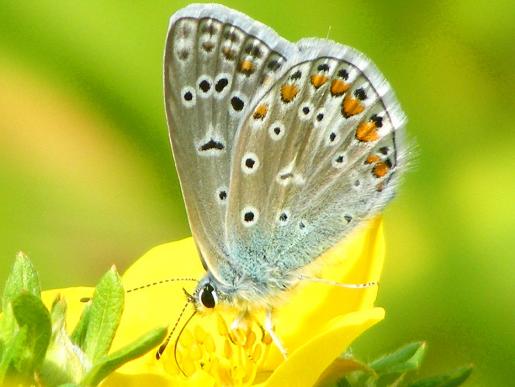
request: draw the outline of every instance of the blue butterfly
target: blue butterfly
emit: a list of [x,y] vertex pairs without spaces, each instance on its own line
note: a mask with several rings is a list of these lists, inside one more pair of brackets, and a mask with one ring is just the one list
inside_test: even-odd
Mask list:
[[[303,280],[324,281],[304,274],[304,269],[361,223],[383,209],[393,196],[401,173],[405,168],[405,146],[402,140],[406,119],[389,84],[370,60],[354,49],[325,39],[303,39],[294,44],[282,38],[270,28],[236,11],[214,4],[195,4],[180,10],[172,16],[166,45],[164,69],[165,102],[172,147],[192,233],[207,273],[199,282],[191,299],[197,311],[213,308],[219,304],[232,305],[245,314],[256,309],[267,310],[266,328],[281,351],[286,355],[286,350],[273,332],[272,311],[288,291]],[[373,284],[338,285],[350,287],[365,287]]]

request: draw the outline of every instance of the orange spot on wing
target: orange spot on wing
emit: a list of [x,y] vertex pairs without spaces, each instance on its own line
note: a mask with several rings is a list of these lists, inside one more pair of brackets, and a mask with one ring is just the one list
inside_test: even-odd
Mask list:
[[369,121],[367,122],[363,122],[358,125],[355,136],[359,141],[366,142],[376,141],[380,138],[379,134],[377,130],[376,123],[373,121]]
[[253,118],[256,119],[264,119],[268,111],[268,106],[265,104],[260,104],[256,109],[253,114]]
[[380,157],[376,155],[369,155],[366,160],[365,163],[368,164],[376,163],[376,162],[380,161]]
[[377,178],[384,177],[388,172],[390,168],[388,167],[386,163],[381,161],[381,162],[376,163],[372,170],[373,175]]
[[292,102],[298,92],[298,87],[294,84],[288,83],[290,84],[285,84],[281,86],[281,91],[280,89],[281,96],[281,100],[286,103]]
[[344,81],[339,79],[334,79],[331,84],[330,91],[333,96],[340,96],[344,94],[350,87],[350,84],[345,82]]
[[254,66],[252,62],[248,60],[243,60],[240,64],[239,68],[240,72],[245,73],[243,74],[249,75],[253,73],[255,71]]
[[342,111],[341,109],[342,115],[346,118],[348,118],[364,111],[365,107],[363,103],[362,103],[357,99],[351,96],[347,95],[346,95],[343,100],[342,107]]
[[310,80],[311,78],[311,84],[317,89],[327,82],[328,78],[328,77],[322,74],[312,74]]

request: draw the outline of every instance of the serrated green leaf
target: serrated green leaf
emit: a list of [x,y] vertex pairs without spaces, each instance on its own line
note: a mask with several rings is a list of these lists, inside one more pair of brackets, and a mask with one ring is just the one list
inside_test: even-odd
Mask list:
[[42,363],[51,338],[51,319],[48,311],[39,297],[27,292],[23,292],[12,301],[12,309],[17,322],[20,327],[27,327],[27,349],[32,353],[32,363],[28,369],[34,370],[39,367]]
[[103,379],[127,362],[143,355],[161,343],[166,336],[167,331],[166,328],[158,328],[137,339],[136,341],[105,357],[88,372],[81,384],[83,386],[95,386],[100,383]]
[[2,298],[2,309],[5,310],[8,304],[24,290],[35,296],[40,297],[41,293],[39,278],[37,273],[29,258],[21,252],[17,254],[17,256],[12,269],[6,282]]
[[106,355],[110,347],[120,321],[123,310],[124,302],[124,289],[122,285],[121,280],[114,267],[102,277],[96,288],[92,300],[88,326],[84,342],[84,351],[90,360],[95,363],[101,358]]
[[25,349],[25,345],[27,340],[27,336],[28,328],[24,326],[6,343],[6,347],[0,362],[0,385],[4,385],[5,380],[9,373],[14,368],[19,368],[19,361],[23,356]]
[[423,359],[426,349],[426,344],[423,342],[416,342],[408,344],[389,354],[383,356],[369,363],[369,367],[371,368],[380,375],[393,374],[399,374],[415,370],[419,368]]
[[70,337],[72,342],[81,348],[84,348],[84,343],[88,329],[90,319],[91,311],[91,303],[86,303],[83,310],[80,318]]
[[462,385],[468,378],[471,374],[474,366],[469,366],[463,367],[456,370],[449,374],[431,377],[425,378],[411,383],[408,387],[456,387]]

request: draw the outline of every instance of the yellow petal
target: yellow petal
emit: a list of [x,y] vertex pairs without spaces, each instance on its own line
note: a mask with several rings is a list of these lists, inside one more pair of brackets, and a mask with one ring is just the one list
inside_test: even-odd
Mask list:
[[[186,302],[186,298],[183,288],[191,293],[195,288],[197,282],[187,281],[173,281],[165,284],[153,286],[137,291],[131,292],[126,295],[124,316],[118,334],[113,343],[114,350],[128,343],[140,333],[153,329],[157,326],[174,325]],[[122,276],[122,281],[126,289],[130,289],[172,278],[191,278],[200,279],[205,272],[198,257],[197,249],[192,238],[187,238],[182,240],[157,246],[148,252],[131,266]],[[191,314],[192,310],[190,305],[184,314]]]
[[267,387],[277,387],[290,385],[299,386],[311,386],[315,384],[319,377],[323,372],[340,354],[346,350],[353,340],[370,327],[384,318],[384,310],[381,308],[373,308],[375,309],[364,310],[348,314],[337,318],[330,322],[330,327],[322,332],[299,348],[283,363],[274,371],[264,385]]
[[[186,302],[186,298],[183,288],[192,294],[197,283],[193,281],[173,281],[162,284],[152,285],[161,281],[173,278],[186,278],[199,279],[206,273],[201,264],[195,244],[192,238],[187,238],[182,240],[161,245],[153,248],[131,266],[122,276],[122,282],[127,290],[151,284],[143,289],[126,293],[124,314],[112,347],[113,351],[129,343],[141,334],[159,326],[168,326],[172,328],[177,321]],[[179,385],[186,383],[196,385],[195,380],[200,380],[199,385],[205,385],[207,380],[214,381],[210,376],[203,372],[196,372],[193,378],[186,380],[175,367],[174,352],[174,336],[163,357],[157,362],[154,350],[123,366],[116,374],[108,379],[120,381],[129,375],[158,375],[162,378],[164,385]],[[190,303],[186,308],[178,326],[180,328],[187,318],[194,310]],[[200,318],[196,315],[194,321]]]
[[214,384],[213,379],[202,373],[197,373],[192,377],[187,379],[185,378],[179,378],[171,377],[165,374],[149,373],[129,374],[121,372],[115,372],[108,377],[102,384],[102,387],[140,387],[144,386],[167,387],[175,387],[184,386],[191,387],[198,386],[200,387]]

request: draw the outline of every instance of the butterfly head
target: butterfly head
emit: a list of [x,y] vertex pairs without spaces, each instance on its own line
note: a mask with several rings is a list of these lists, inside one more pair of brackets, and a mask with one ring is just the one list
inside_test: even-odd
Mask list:
[[208,274],[199,282],[193,296],[191,300],[194,304],[196,309],[200,311],[208,309],[214,309],[220,302],[224,300],[224,294],[218,281],[210,275]]

